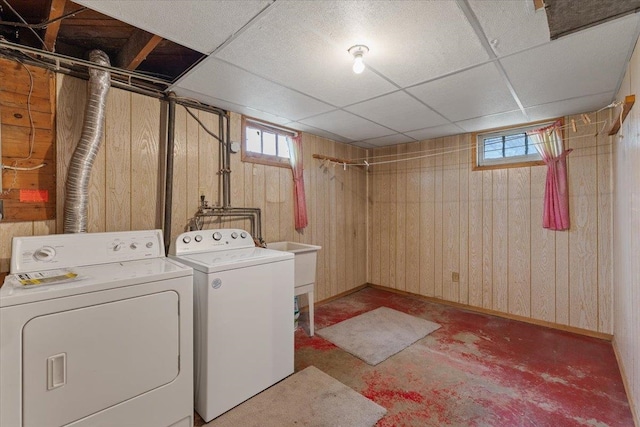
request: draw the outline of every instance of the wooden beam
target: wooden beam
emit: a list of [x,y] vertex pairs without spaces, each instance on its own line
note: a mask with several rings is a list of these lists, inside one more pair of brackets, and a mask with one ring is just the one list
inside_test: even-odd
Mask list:
[[541,9],[545,7],[545,5],[544,0],[533,0],[535,10]]
[[617,134],[620,128],[621,124],[626,118],[628,114],[633,106],[635,102],[635,95],[629,95],[625,97],[625,100],[621,114],[621,118],[617,116],[614,121],[611,129],[608,135],[611,136]]
[[[58,20],[48,25],[45,32],[44,40],[46,47],[49,51],[54,52],[55,50],[55,45],[58,34],[62,20]],[[51,2],[47,21],[58,18],[62,15],[65,9],[66,0],[51,0]]]
[[334,163],[344,164],[351,165],[363,166],[362,162],[357,162],[350,160],[343,159],[319,154],[313,154],[313,158],[321,160],[327,160]]
[[141,62],[145,60],[147,56],[163,39],[162,37],[149,33],[143,30],[136,30],[129,39],[118,54],[116,64],[118,67],[130,70],[135,70],[139,66]]

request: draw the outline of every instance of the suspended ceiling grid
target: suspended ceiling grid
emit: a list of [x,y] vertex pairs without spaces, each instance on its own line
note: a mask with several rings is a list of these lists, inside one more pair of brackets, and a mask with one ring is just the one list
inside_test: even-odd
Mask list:
[[[261,1],[237,1],[185,0],[177,2],[144,0],[81,0],[77,2],[136,29],[161,36],[163,41],[205,57],[175,81],[171,88],[179,95],[198,99],[206,103],[340,141],[368,148],[492,128],[599,109],[613,101],[639,32],[639,15],[632,13],[608,21],[551,41],[546,10],[535,10],[532,0],[382,1]],[[371,50],[365,57],[367,68],[361,76],[351,72],[352,58],[346,50],[354,44],[366,44]],[[594,14],[603,17],[607,8]],[[176,53],[176,62],[184,62]]]

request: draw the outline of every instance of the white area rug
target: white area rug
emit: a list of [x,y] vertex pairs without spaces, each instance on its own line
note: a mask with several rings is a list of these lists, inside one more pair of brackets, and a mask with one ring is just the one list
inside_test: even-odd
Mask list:
[[316,427],[339,426],[350,426],[367,427],[374,426],[386,413],[386,409],[356,392],[352,389],[314,367],[310,366],[298,372],[250,399],[205,425],[209,427],[251,427],[312,426]]
[[316,333],[346,351],[371,365],[376,365],[441,327],[437,324],[387,307],[381,307],[323,329],[316,331]]

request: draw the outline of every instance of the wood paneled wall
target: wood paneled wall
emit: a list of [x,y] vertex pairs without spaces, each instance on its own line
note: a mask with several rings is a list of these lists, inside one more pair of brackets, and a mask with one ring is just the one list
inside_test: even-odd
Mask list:
[[[614,136],[613,150],[614,164],[614,244],[613,248],[614,256],[614,343],[630,403],[634,412],[636,425],[640,425],[640,251],[640,109],[637,101],[622,126],[618,135]],[[633,94],[640,95],[640,50],[636,47],[628,67],[626,75],[617,97],[618,100],[624,100],[625,96]]]
[[[572,226],[568,232],[555,232],[541,228],[546,166],[478,171],[471,171],[471,135],[460,135],[374,150],[371,156],[423,157],[418,159],[372,167],[370,178],[369,230],[370,256],[369,279],[371,283],[417,294],[516,316],[608,334],[612,333],[612,236],[611,139],[599,131],[608,115],[591,113],[592,125],[583,125],[578,116],[578,133],[567,129],[565,146],[575,149],[568,159],[571,218]],[[453,281],[453,273],[458,273],[459,281]]]
[[[303,133],[304,174],[309,220],[309,225],[301,234],[294,229],[293,210],[293,183],[290,169],[241,162],[239,153],[232,155],[231,172],[231,202],[233,207],[258,207],[262,209],[263,238],[268,242],[285,240],[316,244],[323,247],[318,256],[316,299],[323,300],[366,283],[366,173],[358,168],[343,169],[323,166],[321,162],[312,158],[315,153],[343,157],[365,157],[365,150]],[[92,168],[89,196],[88,232],[149,229],[162,227],[164,178],[164,148],[162,114],[165,107],[160,100],[111,87],[108,97],[103,144]],[[211,204],[220,202],[219,168],[219,146],[215,139],[206,133],[181,105],[177,107],[172,216],[172,240],[188,228],[190,219],[198,209],[202,193]],[[86,81],[59,74],[57,81],[57,125],[58,193],[57,220],[33,223],[0,224],[0,271],[9,271],[11,237],[38,234],[50,234],[63,231],[64,184],[69,163],[81,132],[86,95]],[[218,115],[193,110],[210,131],[218,132]],[[235,227],[250,228],[247,221],[224,221],[207,223],[204,228]],[[233,140],[240,141],[240,115],[231,114],[231,135]]]

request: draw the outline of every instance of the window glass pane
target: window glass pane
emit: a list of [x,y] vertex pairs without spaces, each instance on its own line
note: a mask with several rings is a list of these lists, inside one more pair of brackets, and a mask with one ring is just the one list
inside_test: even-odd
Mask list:
[[263,154],[272,155],[276,156],[276,134],[268,132],[263,132]]
[[287,136],[278,134],[277,138],[278,150],[278,156],[284,158],[288,158],[290,157],[289,153],[288,138]]
[[505,157],[523,156],[527,154],[526,151],[526,136],[523,132],[519,134],[511,135],[505,137]]
[[261,131],[255,128],[247,127],[246,130],[246,136],[247,140],[246,143],[246,147],[247,151],[258,153],[262,153],[261,140]]
[[496,137],[492,138],[488,138],[484,140],[484,159],[498,159],[503,157],[502,149],[503,149],[502,141],[502,137]]

